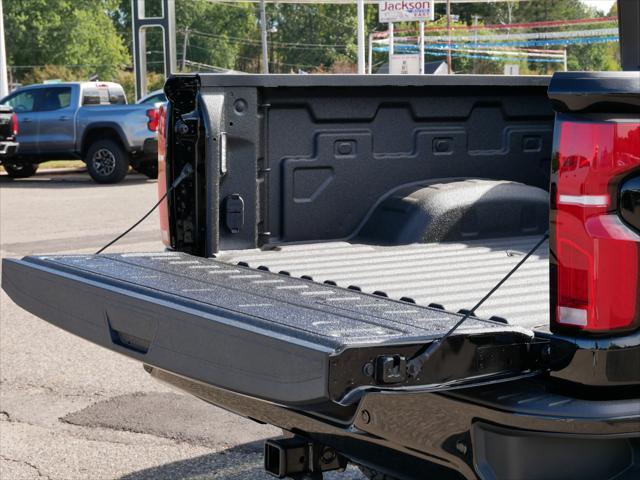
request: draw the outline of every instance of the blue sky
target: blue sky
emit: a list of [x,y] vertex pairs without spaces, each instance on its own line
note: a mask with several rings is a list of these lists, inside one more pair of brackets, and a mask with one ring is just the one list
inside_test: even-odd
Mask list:
[[605,12],[606,13],[608,13],[610,9],[615,2],[617,0],[582,0],[584,4],[585,3],[589,5],[597,8]]

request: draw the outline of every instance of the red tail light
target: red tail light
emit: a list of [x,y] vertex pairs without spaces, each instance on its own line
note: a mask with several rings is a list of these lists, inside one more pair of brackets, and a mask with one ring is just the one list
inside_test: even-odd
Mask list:
[[155,108],[151,109],[147,109],[146,114],[148,118],[147,126],[149,130],[155,132],[158,130],[159,119],[160,113],[159,115],[159,110]]
[[17,115],[15,112],[12,116],[10,123],[10,132],[11,130],[13,136],[17,136],[19,131],[18,126],[18,120]]
[[[167,189],[166,160],[166,117],[167,117],[164,104],[158,110],[158,173],[158,198],[161,198],[166,193]],[[159,206],[160,225],[162,241],[166,246],[170,246],[170,238],[167,200],[165,199]]]
[[640,235],[622,221],[618,215],[618,187],[621,180],[640,169],[640,123],[582,123],[564,120],[559,115],[555,154],[552,171],[551,239],[552,257],[551,264],[552,330],[573,329],[600,333],[633,328],[640,318],[639,303],[639,289]]

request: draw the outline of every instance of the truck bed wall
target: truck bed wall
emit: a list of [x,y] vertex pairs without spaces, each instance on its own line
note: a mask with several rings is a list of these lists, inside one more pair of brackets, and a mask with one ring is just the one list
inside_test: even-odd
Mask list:
[[[546,96],[548,79],[544,77],[463,76],[310,76],[201,75],[200,104],[208,131],[204,156],[208,165],[207,192],[208,254],[220,250],[250,248],[265,244],[350,238],[363,225],[375,206],[394,190],[404,185],[439,178],[464,177],[512,180],[548,189],[554,113]],[[244,223],[239,232],[232,233],[226,221],[225,204],[234,193],[244,200]],[[215,142],[223,136],[225,154]]]

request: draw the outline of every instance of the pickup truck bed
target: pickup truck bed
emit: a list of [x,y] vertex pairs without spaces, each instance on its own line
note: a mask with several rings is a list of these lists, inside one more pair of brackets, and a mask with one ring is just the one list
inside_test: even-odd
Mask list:
[[[424,306],[432,305],[453,312],[472,308],[539,240],[539,235],[459,242],[384,246],[342,242],[329,242],[284,246],[265,251],[257,250],[227,251],[218,255],[218,259],[234,264],[244,264],[256,268],[266,268],[274,272],[285,272],[296,277],[311,278],[315,281],[387,296],[393,299],[401,299]],[[477,312],[478,317],[487,319],[496,317],[513,325],[543,329],[548,325],[549,291],[548,245],[544,244]],[[331,293],[329,289],[320,294],[323,298]]]

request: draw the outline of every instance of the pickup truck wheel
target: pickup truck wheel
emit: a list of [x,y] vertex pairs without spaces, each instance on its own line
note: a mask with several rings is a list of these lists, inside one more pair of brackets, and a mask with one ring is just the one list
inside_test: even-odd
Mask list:
[[94,181],[103,184],[110,184],[117,183],[123,180],[127,174],[129,167],[129,159],[119,144],[111,140],[98,140],[90,146],[85,157],[88,172]]
[[378,472],[362,465],[357,465],[363,475],[370,480],[396,480],[395,478]]
[[38,164],[29,162],[21,162],[19,163],[6,163],[3,165],[9,177],[14,178],[27,178],[33,176],[36,172],[38,168]]

